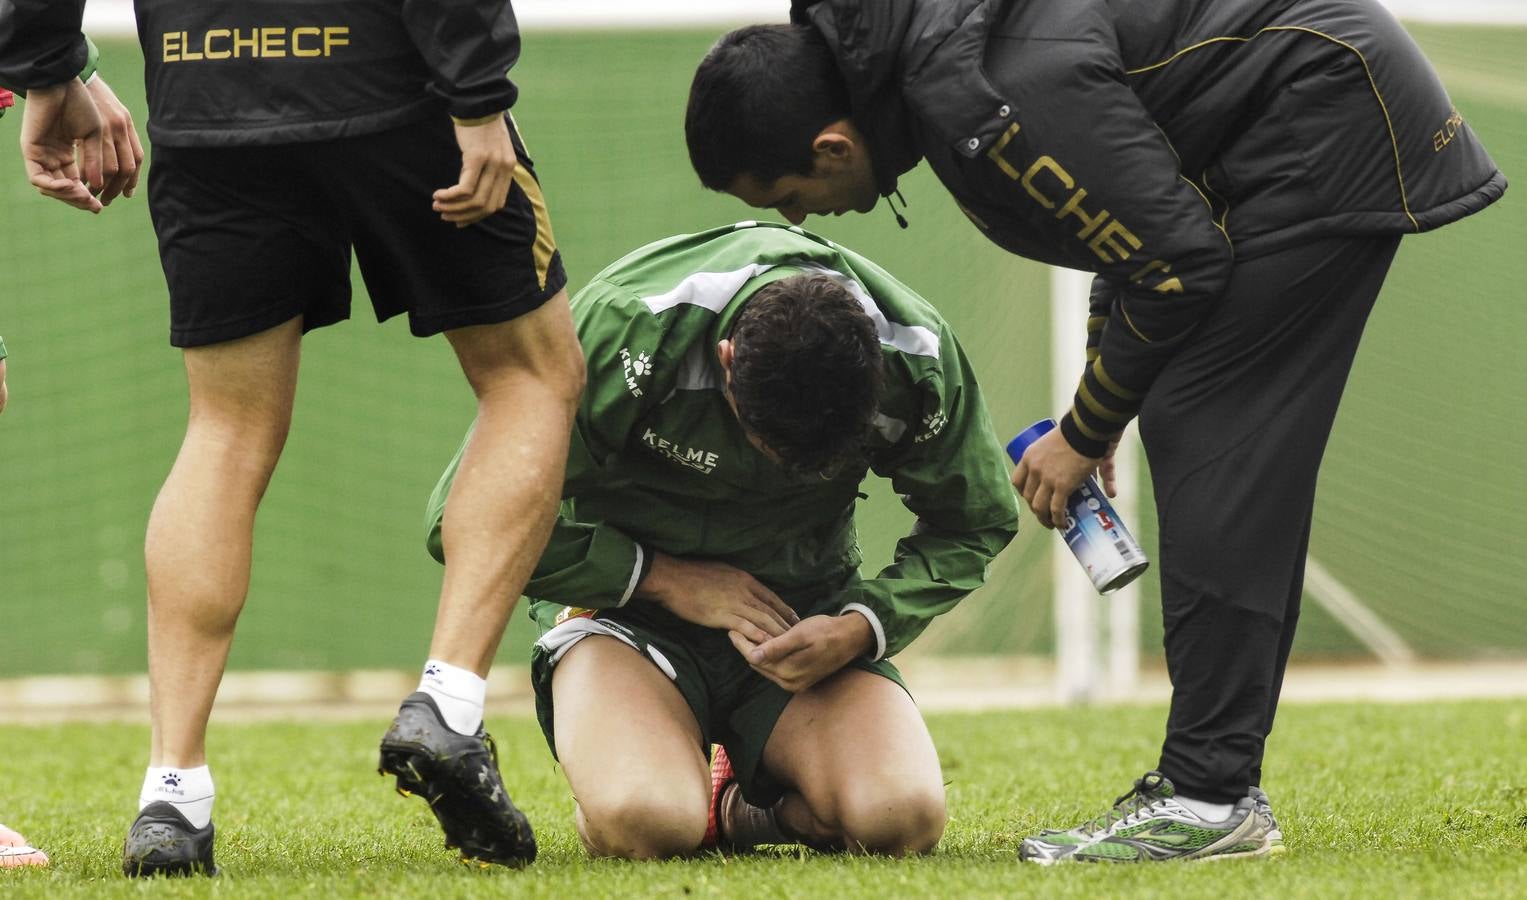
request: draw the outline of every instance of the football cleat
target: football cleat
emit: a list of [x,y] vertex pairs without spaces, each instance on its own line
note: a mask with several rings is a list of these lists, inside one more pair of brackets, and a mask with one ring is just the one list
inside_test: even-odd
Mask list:
[[709,807],[706,830],[699,849],[719,849],[722,843],[720,823],[723,803],[729,800],[729,793],[737,788],[734,769],[724,748],[720,745],[715,745],[711,763],[712,797]]
[[31,866],[46,866],[50,863],[47,855],[39,849],[30,846],[24,836],[0,824],[0,868]]
[[1024,840],[1019,851],[1020,858],[1043,865],[1065,862],[1144,862],[1254,857],[1276,852],[1272,839],[1275,826],[1270,815],[1260,815],[1250,794],[1237,803],[1224,821],[1208,822],[1176,801],[1174,787],[1166,777],[1154,771],[1137,780],[1132,790],[1116,800],[1112,808],[1101,816],[1064,831],[1047,831]]
[[462,735],[448,728],[431,696],[417,691],[403,701],[398,714],[381,741],[379,773],[395,775],[397,791],[404,796],[418,794],[426,800],[444,832],[447,848],[459,850],[463,862],[494,863],[509,866],[523,866],[535,860],[537,848],[530,824],[509,798],[499,772],[496,745],[482,727],[473,735]]
[[124,843],[122,868],[127,877],[209,875],[219,874],[213,856],[214,828],[210,821],[203,829],[196,829],[171,803],[160,801],[145,806],[134,821]]

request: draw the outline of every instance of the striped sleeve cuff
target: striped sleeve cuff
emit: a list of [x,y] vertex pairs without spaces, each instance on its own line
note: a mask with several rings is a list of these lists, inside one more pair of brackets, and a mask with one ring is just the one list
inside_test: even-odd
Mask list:
[[862,615],[869,623],[875,638],[875,652],[869,661],[878,661],[885,655],[886,647],[886,640],[884,628],[878,617],[869,607],[859,603],[850,603],[845,605],[839,614],[841,615],[853,612]]

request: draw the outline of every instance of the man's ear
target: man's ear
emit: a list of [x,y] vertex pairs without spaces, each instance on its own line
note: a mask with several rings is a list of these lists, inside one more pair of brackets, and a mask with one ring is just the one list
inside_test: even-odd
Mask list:
[[827,124],[812,141],[813,154],[820,160],[824,158],[835,163],[841,163],[854,157],[862,148],[858,146],[860,139],[857,130],[847,118]]
[[718,361],[723,370],[727,384],[730,383],[731,372],[733,357],[733,345],[731,339],[723,339],[718,342],[716,349]]

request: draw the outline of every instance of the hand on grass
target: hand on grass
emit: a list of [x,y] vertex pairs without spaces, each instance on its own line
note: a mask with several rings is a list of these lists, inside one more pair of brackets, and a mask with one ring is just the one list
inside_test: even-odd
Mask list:
[[736,631],[728,632],[732,643],[755,670],[782,688],[793,693],[804,690],[841,669],[850,662],[867,654],[874,646],[874,634],[867,619],[853,612],[839,616],[815,615],[801,621],[783,634],[764,642],[755,641]]
[[102,166],[103,147],[102,122],[95,102],[87,88],[77,78],[60,85],[31,89],[25,102],[20,137],[21,154],[30,183],[44,195],[92,213],[100,213],[103,204],[94,195],[105,187]]
[[656,603],[683,620],[705,627],[739,632],[756,644],[784,633],[799,620],[797,614],[772,591],[748,573],[722,562],[707,560],[685,560],[658,553],[648,574],[638,586],[634,596]]
[[1042,526],[1052,528],[1066,520],[1066,501],[1070,494],[1105,461],[1109,461],[1107,481],[1112,482],[1112,447],[1104,460],[1086,457],[1071,448],[1057,428],[1045,434],[1026,449],[1012,476],[1012,482]]
[[501,210],[505,206],[517,164],[517,157],[504,116],[498,115],[483,121],[464,123],[458,120],[455,124],[456,139],[462,154],[462,165],[458,184],[433,192],[433,208],[443,220],[463,229]]
[[104,184],[98,198],[102,206],[107,206],[118,196],[132,197],[137,187],[144,157],[144,153],[131,115],[104,80],[97,75],[86,85],[102,122],[102,172]]

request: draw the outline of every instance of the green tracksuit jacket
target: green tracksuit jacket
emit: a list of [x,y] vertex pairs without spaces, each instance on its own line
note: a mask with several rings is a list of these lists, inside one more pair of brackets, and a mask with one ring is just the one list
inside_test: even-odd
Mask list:
[[[969,364],[949,328],[928,303],[863,257],[797,228],[745,223],[649,244],[609,266],[571,301],[587,364],[587,384],[572,437],[560,517],[527,589],[536,618],[546,624],[562,607],[609,608],[627,604],[656,553],[724,561],[753,575],[800,611],[859,612],[870,621],[876,637],[875,659],[899,652],[936,617],[983,583],[989,563],[1017,532],[1017,509],[1006,462]],[[897,545],[894,562],[872,579],[856,578],[861,559],[852,516],[866,470],[793,479],[751,446],[720,390],[724,379],[714,350],[753,291],[775,280],[813,269],[836,273],[862,303],[879,330],[887,369],[886,390],[869,448],[869,467],[890,481],[918,522]],[[460,453],[435,488],[427,513],[429,552],[441,560],[440,522]]]

